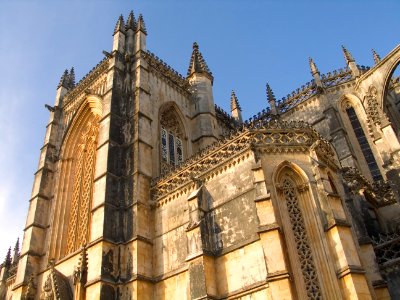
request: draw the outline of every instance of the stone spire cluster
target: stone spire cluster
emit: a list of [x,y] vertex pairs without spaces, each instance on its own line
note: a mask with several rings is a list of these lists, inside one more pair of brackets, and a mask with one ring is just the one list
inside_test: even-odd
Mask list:
[[72,67],[69,72],[67,69],[66,69],[61,77],[61,78],[57,87],[57,89],[61,87],[68,88],[66,89],[71,89],[75,87],[75,74],[74,67]]
[[193,44],[193,48],[192,55],[190,60],[189,67],[187,73],[188,77],[195,73],[202,73],[207,75],[212,81],[213,79],[212,73],[209,69],[200,51],[199,52],[199,47],[197,43],[195,41]]

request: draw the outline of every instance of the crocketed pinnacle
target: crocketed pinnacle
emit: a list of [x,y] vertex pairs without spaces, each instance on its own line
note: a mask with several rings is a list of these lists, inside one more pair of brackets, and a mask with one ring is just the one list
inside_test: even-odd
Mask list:
[[73,66],[70,70],[69,75],[68,88],[70,88],[70,89],[75,87],[75,75],[74,68]]
[[128,17],[125,28],[127,32],[130,28],[131,29],[134,31],[136,30],[136,22],[135,20],[133,11],[131,11]]
[[198,44],[195,41],[193,44],[193,50],[187,74],[188,77],[194,73],[204,73],[208,75],[212,78],[212,74],[207,65],[201,53],[200,53]]
[[266,90],[268,103],[269,102],[275,102],[276,100],[275,96],[271,88],[267,82],[266,86]]
[[232,89],[231,96],[231,111],[236,110],[234,109],[238,109],[238,110],[242,111],[236,95],[235,94],[235,93]]
[[316,65],[311,57],[309,57],[309,63],[312,76],[313,75],[319,73],[319,71]]
[[13,250],[15,251],[13,252],[19,252],[19,246],[20,248],[19,243],[19,238],[17,238],[17,240]]
[[137,22],[137,31],[141,31],[145,34],[147,35],[147,32],[144,20],[142,14],[139,14],[139,16]]
[[119,16],[121,17],[119,17],[114,30],[114,35],[119,32],[124,33],[125,33],[125,27],[124,20],[122,15]]
[[69,75],[68,70],[66,69],[60,79],[59,83],[57,87],[57,89],[61,87],[61,86],[66,87],[67,87],[68,83],[67,83]]
[[347,64],[351,63],[349,62],[353,62],[355,61],[350,52],[342,45],[342,50],[344,54],[346,61]]
[[11,255],[11,247],[9,247],[9,248],[6,255],[4,263],[5,268],[8,269],[11,265],[12,260]]
[[376,65],[377,64],[381,61],[381,59],[379,55],[378,55],[374,49],[372,49],[373,58]]

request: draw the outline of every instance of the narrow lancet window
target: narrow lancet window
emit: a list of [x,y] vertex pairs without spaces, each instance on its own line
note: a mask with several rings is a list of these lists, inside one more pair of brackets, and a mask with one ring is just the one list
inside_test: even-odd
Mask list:
[[359,120],[353,107],[349,106],[346,110],[348,116],[359,144],[364,157],[367,163],[369,169],[374,180],[381,180],[383,179],[376,161],[367,139],[364,132],[362,128]]

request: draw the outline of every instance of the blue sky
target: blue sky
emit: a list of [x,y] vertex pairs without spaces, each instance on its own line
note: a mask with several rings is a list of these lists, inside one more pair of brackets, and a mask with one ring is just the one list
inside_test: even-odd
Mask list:
[[373,65],[371,47],[383,57],[400,42],[398,19],[400,1],[201,1],[124,1],[120,0],[50,1],[36,1],[0,0],[0,59],[1,63],[0,98],[0,110],[2,114],[0,126],[0,262],[9,245],[14,245],[17,236],[22,237],[34,174],[36,170],[48,118],[48,113],[43,104],[53,104],[57,85],[63,70],[74,65],[78,80],[103,58],[102,50],[111,51],[113,27],[119,15],[127,16],[132,9],[137,17],[142,12],[148,30],[147,45],[150,50],[182,74],[186,75],[193,42],[198,41],[202,53],[214,75],[214,101],[220,106],[229,111],[230,91],[234,89],[241,105],[246,119],[267,106],[264,83],[269,82],[278,100],[311,79],[308,63],[309,55],[313,58],[322,74],[346,66],[340,46],[345,45],[360,65]]

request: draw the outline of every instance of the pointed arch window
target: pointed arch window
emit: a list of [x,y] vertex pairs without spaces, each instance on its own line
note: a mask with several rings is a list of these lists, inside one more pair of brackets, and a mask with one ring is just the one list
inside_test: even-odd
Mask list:
[[94,181],[97,149],[99,126],[99,121],[102,115],[102,104],[101,99],[96,96],[88,96],[76,114],[67,131],[60,150],[60,159],[55,187],[55,198],[51,226],[51,231],[48,237],[49,247],[48,257],[53,258],[57,260],[67,255],[75,252],[83,246],[89,243],[90,239],[91,208],[94,189]]
[[177,166],[184,162],[184,157],[183,134],[182,126],[176,113],[174,109],[171,108],[163,112],[160,119],[161,131],[161,142],[160,140],[161,148],[160,150],[161,154],[161,173],[164,174],[172,168]]
[[351,124],[364,157],[367,163],[367,165],[374,180],[381,180],[383,179],[376,161],[370,146],[363,130],[354,108],[349,105],[346,108],[346,112]]

